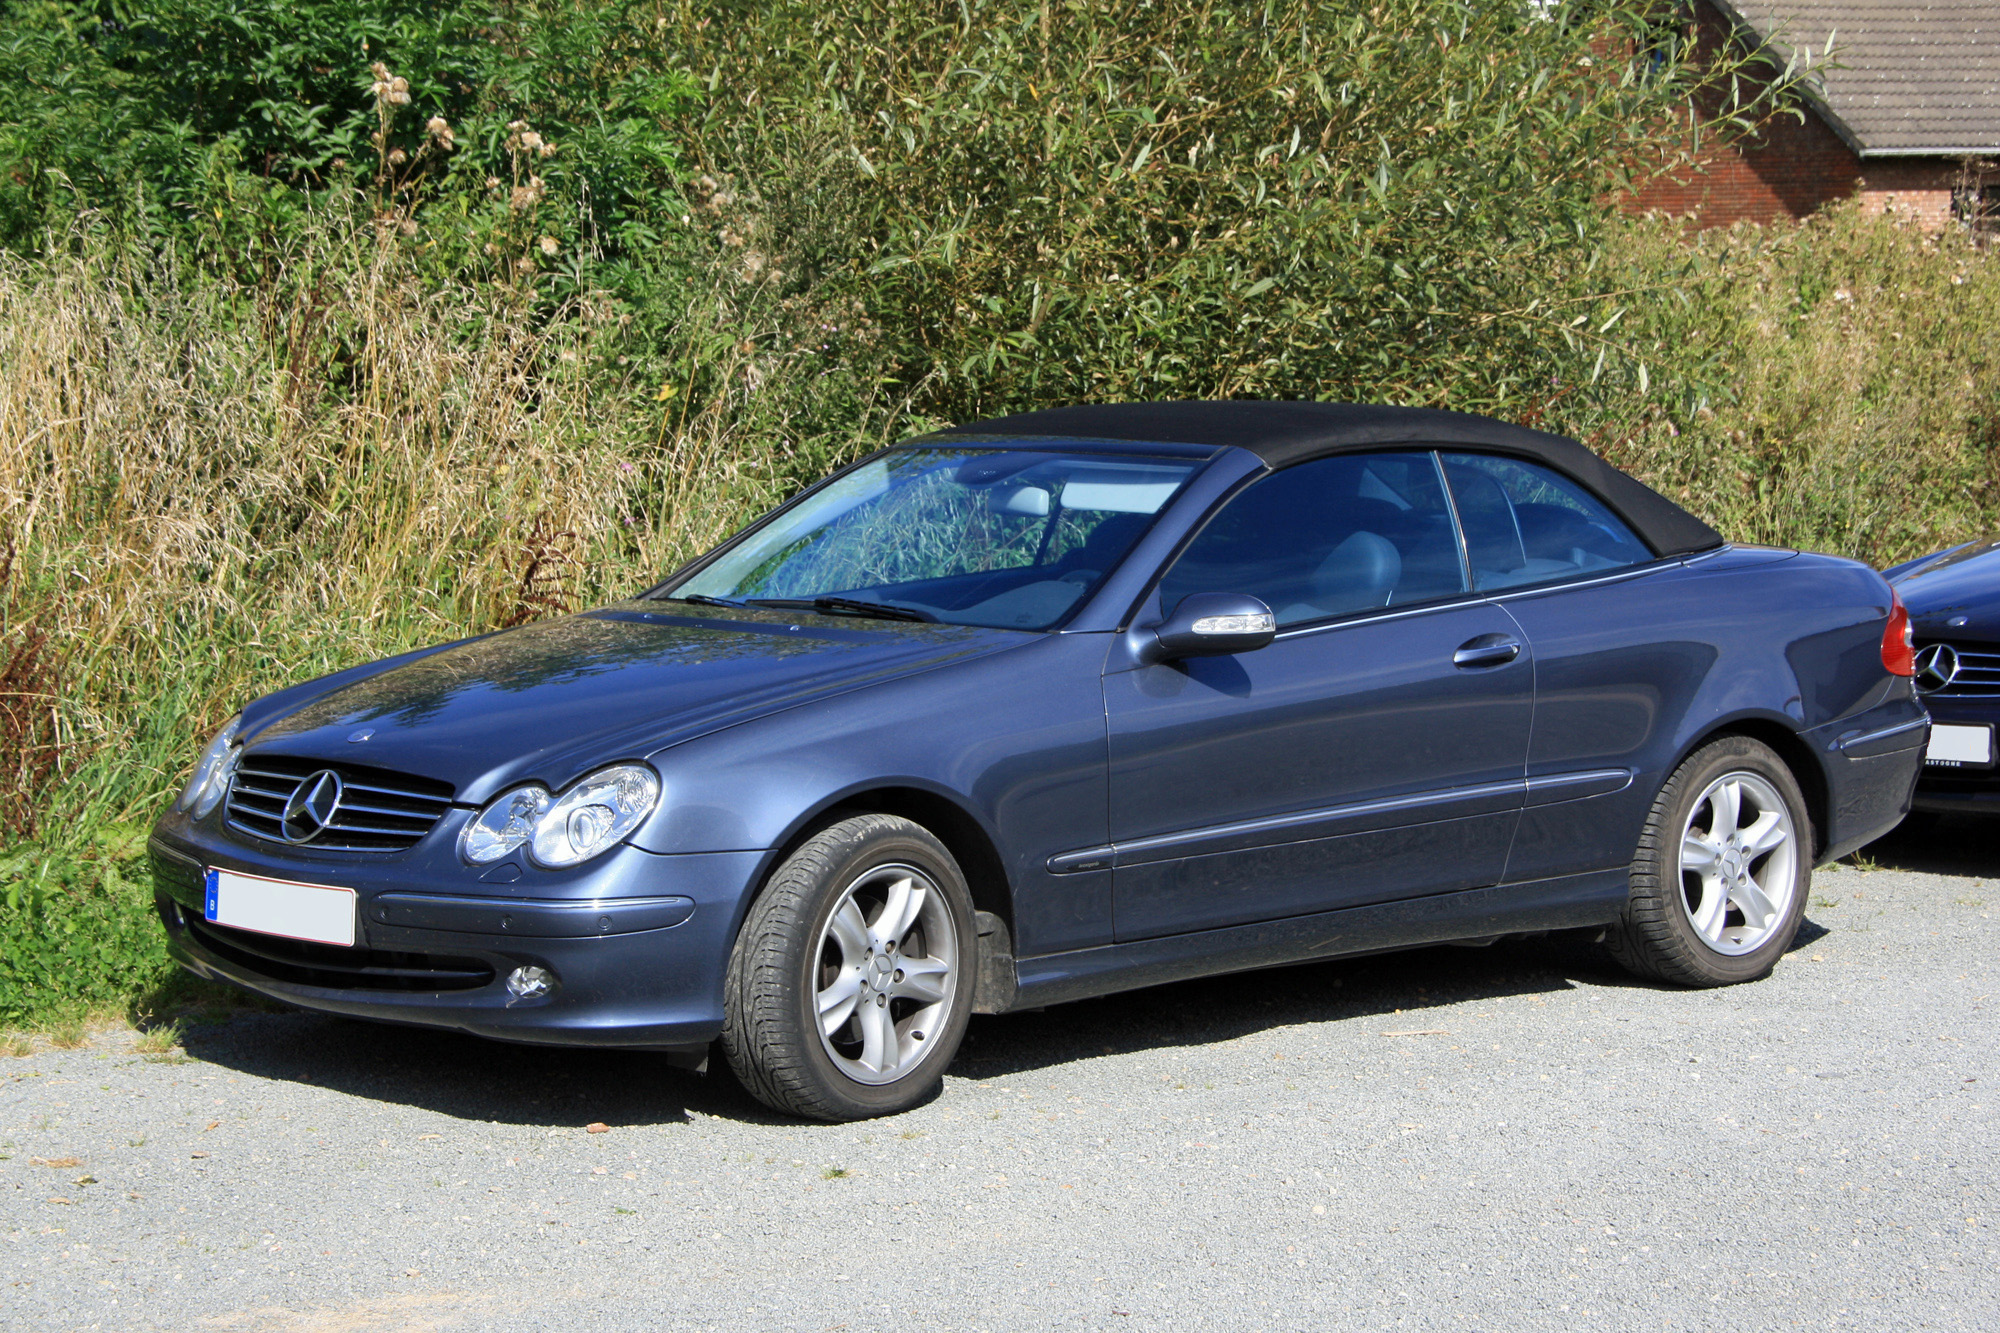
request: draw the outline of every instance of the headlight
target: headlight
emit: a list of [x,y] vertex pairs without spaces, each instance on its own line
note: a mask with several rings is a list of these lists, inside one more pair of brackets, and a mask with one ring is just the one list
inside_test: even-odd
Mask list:
[[532,838],[536,822],[548,808],[553,798],[543,786],[535,785],[512,790],[489,803],[466,828],[461,838],[461,850],[465,859],[475,864],[484,864],[497,860],[524,845]]
[[207,746],[196,766],[192,776],[176,800],[175,809],[181,811],[192,810],[195,818],[205,818],[226,792],[240,752],[233,742],[241,724],[241,715],[229,721]]
[[543,866],[564,867],[582,862],[623,840],[650,814],[658,800],[660,784],[652,769],[636,765],[624,765],[601,770],[584,778],[563,795],[537,820],[531,842],[531,855]]
[[576,865],[604,851],[626,838],[654,809],[660,793],[660,781],[651,769],[640,765],[619,765],[587,775],[557,799],[538,784],[514,789],[491,801],[467,827],[461,839],[461,854],[475,865],[494,861],[526,845],[536,863],[553,869]]

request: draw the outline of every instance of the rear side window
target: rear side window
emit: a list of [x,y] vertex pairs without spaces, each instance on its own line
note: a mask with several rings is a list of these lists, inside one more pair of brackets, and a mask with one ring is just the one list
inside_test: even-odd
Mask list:
[[1434,454],[1427,452],[1335,456],[1299,465],[1261,479],[1229,501],[1182,553],[1161,584],[1162,607],[1170,612],[1190,592],[1233,592],[1257,596],[1273,609],[1280,626],[1459,594],[1465,590],[1457,545]]
[[1464,535],[1474,589],[1488,591],[1642,563],[1654,558],[1651,551],[1606,507],[1572,481],[1540,466],[1509,458],[1448,453],[1441,458]]

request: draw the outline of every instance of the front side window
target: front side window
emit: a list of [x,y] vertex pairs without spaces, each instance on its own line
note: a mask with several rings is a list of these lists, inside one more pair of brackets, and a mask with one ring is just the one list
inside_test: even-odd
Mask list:
[[1442,460],[1463,531],[1474,588],[1487,591],[1642,563],[1654,559],[1652,552],[1600,502],[1573,482],[1544,467],[1509,458],[1464,454],[1445,454]]
[[835,598],[905,611],[912,618],[1017,629],[1045,629],[1069,613],[1126,554],[1199,464],[1165,457],[962,448],[902,448],[872,460],[760,525],[719,558],[661,594],[786,607],[810,606],[815,599]]
[[1230,500],[1187,547],[1161,583],[1162,608],[1170,613],[1183,597],[1195,592],[1235,592],[1259,597],[1274,611],[1279,627],[1463,593],[1464,583],[1454,530],[1433,453],[1412,452],[1334,456],[1298,465],[1261,479]]

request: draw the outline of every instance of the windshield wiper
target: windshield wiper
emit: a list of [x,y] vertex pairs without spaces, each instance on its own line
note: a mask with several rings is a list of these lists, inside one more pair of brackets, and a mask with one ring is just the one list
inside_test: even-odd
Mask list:
[[743,601],[696,593],[666,596],[661,600],[672,600],[695,605],[714,606],[738,609],[751,609],[751,603]]
[[749,598],[749,605],[790,609],[811,609],[825,614],[861,616],[889,620],[928,623],[936,623],[936,617],[930,613],[912,608],[838,596],[821,596],[808,599],[776,598]]

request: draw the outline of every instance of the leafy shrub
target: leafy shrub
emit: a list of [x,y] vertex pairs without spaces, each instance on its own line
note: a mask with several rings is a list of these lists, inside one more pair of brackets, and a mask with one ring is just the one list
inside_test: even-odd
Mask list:
[[2000,261],[1963,232],[1932,236],[1848,204],[1795,226],[1738,228],[1693,236],[1671,222],[1630,223],[1614,232],[1605,276],[1637,295],[1624,331],[1630,355],[1661,368],[1651,395],[1625,394],[1596,405],[1556,403],[1549,416],[1710,520],[1733,539],[1847,553],[1881,566],[1995,532],[2000,462]]
[[[681,37],[711,89],[689,152],[774,198],[807,162],[835,164],[848,178],[857,216],[833,250],[807,255],[796,280],[846,274],[919,409],[948,419],[1068,400],[1221,396],[1358,398],[1522,411],[1545,396],[1552,371],[1573,380],[1616,342],[1596,330],[1617,303],[1590,271],[1612,192],[1629,170],[1680,150],[1661,127],[1700,85],[1717,126],[1759,108],[1737,101],[1739,63],[1697,65],[1661,43],[1655,5],[1585,0],[1543,7],[1430,0],[1329,4],[1308,0],[1213,6],[1126,0],[970,0],[954,8],[907,0],[841,8],[784,0],[723,23],[689,25]],[[727,213],[716,220],[724,240],[749,245],[750,227]]]
[[[675,123],[690,108],[694,87],[663,54],[652,6],[631,0],[231,0],[31,0],[10,6],[9,32],[0,39],[0,242],[32,253],[82,209],[106,212],[125,230],[158,241],[198,241],[215,255],[259,268],[287,259],[288,231],[314,193],[363,185],[373,190],[379,210],[433,205],[432,242],[458,234],[438,257],[446,270],[479,256],[520,210],[523,189],[533,195],[541,228],[562,253],[610,266],[592,280],[619,288],[657,259],[662,220],[682,215]],[[569,263],[572,295],[587,261]],[[516,246],[502,262],[540,258]]]
[[25,853],[0,864],[0,958],[0,1026],[28,1025],[62,1009],[122,1005],[162,980],[171,969],[142,858],[112,850],[100,855],[45,858],[40,865],[23,864]]

